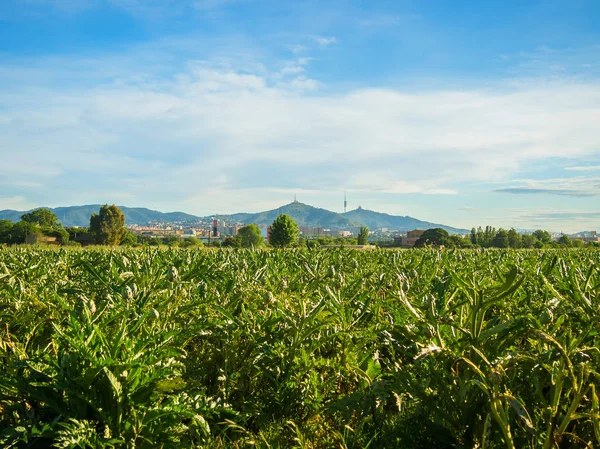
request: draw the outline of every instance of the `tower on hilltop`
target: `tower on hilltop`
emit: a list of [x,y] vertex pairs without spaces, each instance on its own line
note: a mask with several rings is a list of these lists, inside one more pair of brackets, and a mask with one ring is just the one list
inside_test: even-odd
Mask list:
[[348,212],[347,211],[347,201],[346,192],[344,192],[344,213]]

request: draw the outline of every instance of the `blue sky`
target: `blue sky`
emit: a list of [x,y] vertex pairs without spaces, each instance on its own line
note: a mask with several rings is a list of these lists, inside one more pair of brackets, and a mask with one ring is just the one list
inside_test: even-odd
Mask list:
[[0,10],[0,210],[107,202],[203,215],[273,209],[294,199],[341,212],[344,190],[350,205],[464,227],[491,224],[498,227],[539,228],[568,232],[600,229],[600,2],[583,0],[505,1],[453,1],[117,0],[2,0]]

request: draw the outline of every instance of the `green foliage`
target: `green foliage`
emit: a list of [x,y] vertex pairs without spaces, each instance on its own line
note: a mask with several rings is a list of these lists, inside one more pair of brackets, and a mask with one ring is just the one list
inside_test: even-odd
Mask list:
[[498,248],[507,248],[510,246],[510,242],[509,235],[507,231],[503,229],[499,229],[496,235],[492,241],[492,246]]
[[63,245],[67,244],[69,242],[70,236],[69,232],[62,228],[58,228],[44,233],[47,235],[50,235],[56,237],[58,242]]
[[31,234],[41,234],[41,229],[36,225],[32,223],[24,221],[19,222],[14,224],[10,231],[8,240],[5,242],[11,244],[21,244],[25,243],[26,237]]
[[445,230],[441,228],[432,228],[434,229],[429,229],[424,232],[415,243],[415,247],[434,246],[442,246],[447,245],[449,238],[449,233]]
[[14,225],[12,221],[8,220],[0,220],[0,244],[5,243],[9,243],[12,239],[12,232]]
[[126,230],[126,231],[122,238],[120,242],[120,245],[127,246],[135,246],[138,242],[138,240],[137,235],[132,232],[128,230]]
[[512,228],[507,232],[508,240],[508,246],[511,248],[521,248],[522,246],[522,238],[520,234],[513,228]]
[[568,247],[572,247],[573,246],[573,242],[572,241],[568,235],[560,235],[562,236],[558,239],[558,243],[562,246]]
[[223,240],[222,245],[223,247],[240,248],[241,246],[241,239],[236,236],[230,236],[232,237],[228,237]]
[[297,225],[289,215],[281,214],[275,220],[272,224],[270,230],[270,243],[275,247],[280,247],[280,248],[292,246],[297,242],[299,235],[299,230]]
[[191,248],[195,247],[198,248],[203,246],[202,242],[196,238],[194,237],[188,237],[183,239],[180,246],[183,248]]
[[98,214],[93,213],[90,219],[90,231],[95,238],[97,243],[112,246],[119,245],[126,234],[125,222],[125,218],[122,212],[117,206],[113,205],[109,206],[105,204],[100,209]]
[[287,251],[223,251],[169,248],[66,250],[68,249],[0,248],[0,447],[111,448],[197,447],[418,448],[522,448],[597,447],[600,443],[599,415],[600,329],[600,252],[596,250],[402,250],[294,249]]
[[257,226],[253,224],[248,225],[243,227],[238,230],[237,238],[240,240],[241,247],[247,248],[252,247],[258,248],[264,244],[264,239],[261,232],[261,229]]
[[363,226],[359,230],[357,242],[360,245],[367,245],[368,243],[369,230],[367,227]]
[[57,217],[51,210],[44,208],[40,208],[30,212],[22,215],[21,219],[26,222],[39,225],[43,227],[54,228],[58,228],[60,225]]
[[531,235],[544,244],[548,244],[552,242],[552,239],[550,233],[544,230],[537,230]]

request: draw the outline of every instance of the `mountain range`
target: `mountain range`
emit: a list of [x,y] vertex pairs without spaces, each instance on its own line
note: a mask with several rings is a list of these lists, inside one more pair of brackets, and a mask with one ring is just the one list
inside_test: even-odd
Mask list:
[[[180,212],[165,213],[145,208],[139,208],[119,206],[125,216],[127,224],[144,225],[157,222],[170,223],[185,223],[190,224],[215,218],[232,223],[270,225],[279,214],[289,214],[300,226],[321,227],[327,229],[353,229],[364,225],[372,229],[386,228],[402,231],[418,229],[442,228],[451,233],[466,234],[468,230],[462,229],[440,224],[423,221],[409,216],[395,216],[360,208],[344,213],[337,213],[295,201],[276,209],[257,213],[239,213],[228,215],[217,215],[206,217],[200,217]],[[89,227],[89,220],[92,213],[100,209],[101,205],[86,205],[65,207],[50,208],[65,227],[77,226],[82,227]],[[28,211],[0,210],[0,219],[19,221],[21,216]]]

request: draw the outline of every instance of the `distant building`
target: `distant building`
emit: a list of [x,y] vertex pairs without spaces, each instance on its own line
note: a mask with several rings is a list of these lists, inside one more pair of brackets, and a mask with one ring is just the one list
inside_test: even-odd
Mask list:
[[57,237],[44,235],[43,234],[31,233],[26,236],[25,243],[28,244],[59,244]]
[[301,234],[306,235],[323,235],[324,233],[323,228],[321,227],[301,226],[299,229]]
[[196,237],[197,234],[195,229],[185,229],[183,232],[182,237],[185,238]]
[[408,246],[413,247],[417,241],[425,231],[426,230],[413,230],[407,232],[406,237],[402,238],[402,243],[404,246]]

